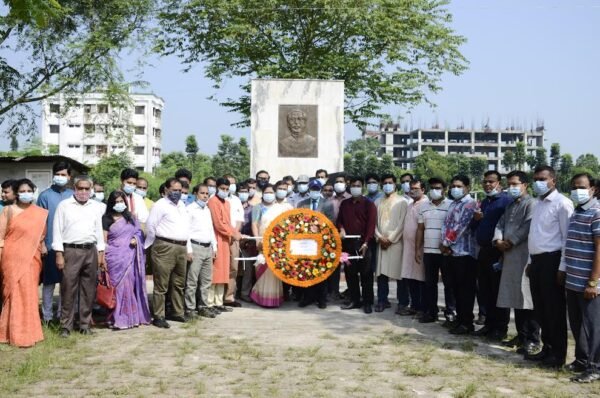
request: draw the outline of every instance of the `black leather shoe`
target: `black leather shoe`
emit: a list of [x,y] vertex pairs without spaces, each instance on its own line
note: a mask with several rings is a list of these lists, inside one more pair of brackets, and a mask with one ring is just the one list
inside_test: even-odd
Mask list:
[[176,322],[184,323],[187,321],[185,317],[183,316],[178,316],[172,315],[166,318],[168,319],[168,320]]
[[596,371],[585,371],[585,372],[579,375],[574,376],[569,379],[573,382],[582,383],[588,383],[599,380],[600,378],[600,374]]
[[194,320],[197,316],[195,312],[190,311],[190,312],[185,313],[184,317],[187,322]]
[[519,354],[524,355],[528,353],[533,354],[539,352],[540,348],[539,344],[536,344],[531,342],[527,342],[527,343],[517,346],[516,353]]
[[555,356],[552,354],[548,354],[542,361],[540,365],[547,368],[558,369],[562,368],[564,365],[564,360],[560,360]]
[[450,329],[452,329],[458,325],[457,320],[451,321],[447,319],[442,323],[442,327]]
[[166,329],[170,328],[170,326],[167,321],[163,318],[157,318],[152,321],[152,324],[157,327]]
[[236,308],[242,307],[242,304],[240,302],[234,301],[232,302],[224,302],[224,306]]
[[95,334],[95,332],[89,328],[83,328],[85,329],[80,329],[80,334],[85,335],[91,335]]
[[466,335],[472,333],[474,329],[473,325],[468,326],[462,325],[459,324],[448,332],[451,334],[456,335]]
[[351,303],[341,306],[341,309],[344,310],[349,310],[361,308],[363,306],[359,303],[352,303],[351,301]]
[[578,373],[585,372],[587,368],[585,364],[577,360],[576,360],[571,363],[565,366],[566,370],[571,372]]
[[520,336],[514,336],[514,337],[510,339],[506,339],[501,342],[501,345],[507,347],[513,348],[515,347],[519,347],[523,346],[519,337]]
[[373,312],[372,305],[365,305],[363,309],[365,314],[369,314]]
[[327,306],[326,302],[319,302],[318,304],[318,308],[321,309],[326,309],[327,307]]
[[374,310],[374,311],[379,313],[384,311],[386,305],[379,303],[375,305]]
[[484,315],[479,315],[477,319],[474,323],[477,325],[485,325],[486,321],[486,316]]
[[209,318],[215,318],[216,316],[216,314],[208,308],[207,307],[203,307],[197,310],[199,316]]
[[309,301],[302,300],[298,303],[298,307],[303,308],[308,306],[312,303]]
[[416,314],[416,311],[410,308],[406,307],[402,308],[404,309],[400,309],[396,311],[396,314],[402,316],[411,316]]
[[217,306],[213,307],[215,308],[221,312],[232,312],[233,310],[233,308],[229,307],[227,307],[223,305],[224,306]]
[[66,329],[62,328],[59,335],[61,338],[68,338],[70,335],[70,331]]
[[435,317],[430,314],[422,314],[424,315],[419,318],[419,323],[432,323],[437,321],[436,317]]
[[478,337],[484,337],[491,333],[493,331],[487,326],[485,326],[473,332],[472,335]]
[[492,331],[488,333],[487,338],[488,340],[500,342],[504,340],[506,337],[506,332],[497,330],[492,330]]
[[208,307],[208,310],[212,312],[216,315],[220,315],[221,313],[221,311],[217,308],[213,306],[214,307]]
[[549,354],[548,350],[545,348],[541,348],[543,349],[536,353],[527,353],[524,355],[524,359],[532,361],[541,361],[545,359]]

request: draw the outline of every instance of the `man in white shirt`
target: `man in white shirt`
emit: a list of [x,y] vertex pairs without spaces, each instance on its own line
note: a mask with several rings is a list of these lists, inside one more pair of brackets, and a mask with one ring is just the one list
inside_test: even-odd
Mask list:
[[529,277],[535,315],[539,321],[542,331],[543,348],[538,354],[526,354],[525,359],[537,361],[542,361],[543,365],[550,367],[561,367],[565,362],[567,347],[566,304],[564,281],[559,280],[562,253],[566,242],[570,218],[574,210],[572,202],[556,190],[556,175],[554,169],[549,166],[540,166],[535,169],[533,178],[534,182],[533,189],[538,198],[537,202],[532,212],[532,216],[528,238],[528,245],[530,261],[525,273]]
[[153,324],[160,328],[169,328],[170,326],[165,319],[165,296],[169,290],[173,311],[169,319],[178,322],[185,322],[184,309],[184,293],[187,261],[192,261],[192,247],[189,240],[190,232],[190,220],[185,205],[181,200],[181,183],[175,178],[169,178],[165,183],[165,197],[158,200],[152,208],[146,224],[146,236],[145,248],[151,247],[150,252],[154,281],[154,288],[152,300],[153,316]]
[[137,180],[139,177],[138,171],[130,168],[122,170],[120,177],[121,181],[121,188],[128,198],[126,200],[129,211],[135,216],[142,226],[146,223],[149,215],[148,209],[142,196],[135,192],[137,185]]
[[297,181],[297,188],[298,192],[294,193],[288,197],[288,201],[292,206],[296,208],[300,202],[309,199],[309,177],[306,175],[299,175]]
[[[230,268],[229,281],[223,303],[225,306],[236,307],[241,307],[241,303],[235,300],[237,288],[238,260],[234,259],[239,257],[240,251],[239,240],[232,240],[230,244]],[[240,199],[236,195],[237,190],[236,179],[233,175],[229,174],[223,177],[230,181],[229,190],[229,196],[226,200],[230,203],[230,207],[231,225],[236,231],[240,232],[245,219],[243,206]]]
[[[200,316],[211,318],[215,317],[216,313],[207,306],[208,295],[212,282],[212,264],[217,252],[217,242],[215,237],[211,213],[206,204],[209,198],[208,187],[206,184],[200,184],[193,189],[196,191],[195,201],[189,204],[186,209],[188,213],[190,222],[190,241],[193,252],[193,259],[189,267],[187,274],[185,296],[186,318],[193,318],[196,310]],[[197,302],[197,297],[201,298],[201,302]]]
[[82,334],[93,334],[90,328],[93,303],[95,299],[97,268],[105,269],[104,258],[105,243],[103,235],[101,217],[98,203],[90,199],[93,182],[86,174],[74,178],[74,195],[64,200],[58,205],[53,222],[53,235],[52,248],[56,253],[56,265],[63,275],[60,288],[61,294],[61,314],[60,318],[61,332],[60,337],[68,337],[73,329],[75,306],[79,301],[79,329]]

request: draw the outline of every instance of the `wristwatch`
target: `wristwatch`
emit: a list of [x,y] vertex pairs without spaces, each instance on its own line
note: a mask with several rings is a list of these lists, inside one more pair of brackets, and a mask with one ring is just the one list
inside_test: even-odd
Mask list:
[[596,288],[598,285],[598,280],[588,280],[587,285],[589,287]]

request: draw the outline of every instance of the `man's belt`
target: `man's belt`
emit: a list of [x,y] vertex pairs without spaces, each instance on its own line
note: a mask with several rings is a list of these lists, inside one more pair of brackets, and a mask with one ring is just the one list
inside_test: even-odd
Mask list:
[[95,247],[95,243],[86,243],[80,244],[64,243],[63,246],[64,248],[83,249],[91,249]]
[[158,240],[164,241],[169,243],[178,245],[182,246],[186,246],[187,245],[187,241],[185,241],[175,240],[157,236],[155,239]]
[[192,239],[190,240],[192,244],[201,245],[199,246],[206,247],[210,247],[211,245],[210,241],[209,243],[206,243],[200,242]]

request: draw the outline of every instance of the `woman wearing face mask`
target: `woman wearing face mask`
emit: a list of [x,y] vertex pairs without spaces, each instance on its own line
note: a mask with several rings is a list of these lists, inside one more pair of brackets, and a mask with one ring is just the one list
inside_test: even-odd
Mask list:
[[39,300],[38,293],[38,287],[42,263],[42,258],[47,252],[44,242],[48,211],[33,204],[33,194],[36,186],[28,179],[23,179],[13,183],[13,191],[17,193],[17,199],[15,203],[4,208],[0,216],[0,272],[3,276],[2,290],[3,306],[0,318],[0,342],[22,347],[29,347],[44,339],[42,330],[38,307]]
[[145,279],[145,257],[143,248],[144,244],[143,234],[139,222],[132,215],[126,205],[126,194],[121,191],[113,191],[108,198],[106,212],[102,218],[102,222],[106,246],[105,256],[108,276],[111,284],[115,288],[116,306],[107,319],[113,329],[126,329],[150,323],[151,318],[147,299]]
[[[262,236],[268,225],[278,216],[282,213],[294,208],[284,200],[287,194],[287,185],[281,181],[274,186],[269,184],[263,188],[262,202],[260,205],[253,208],[253,234],[258,237]],[[250,296],[253,301],[259,305],[265,307],[278,307],[283,303],[284,299],[282,282],[277,278],[268,267],[266,263],[256,264],[256,282],[251,292]],[[257,243],[259,254],[262,250],[260,239]]]

